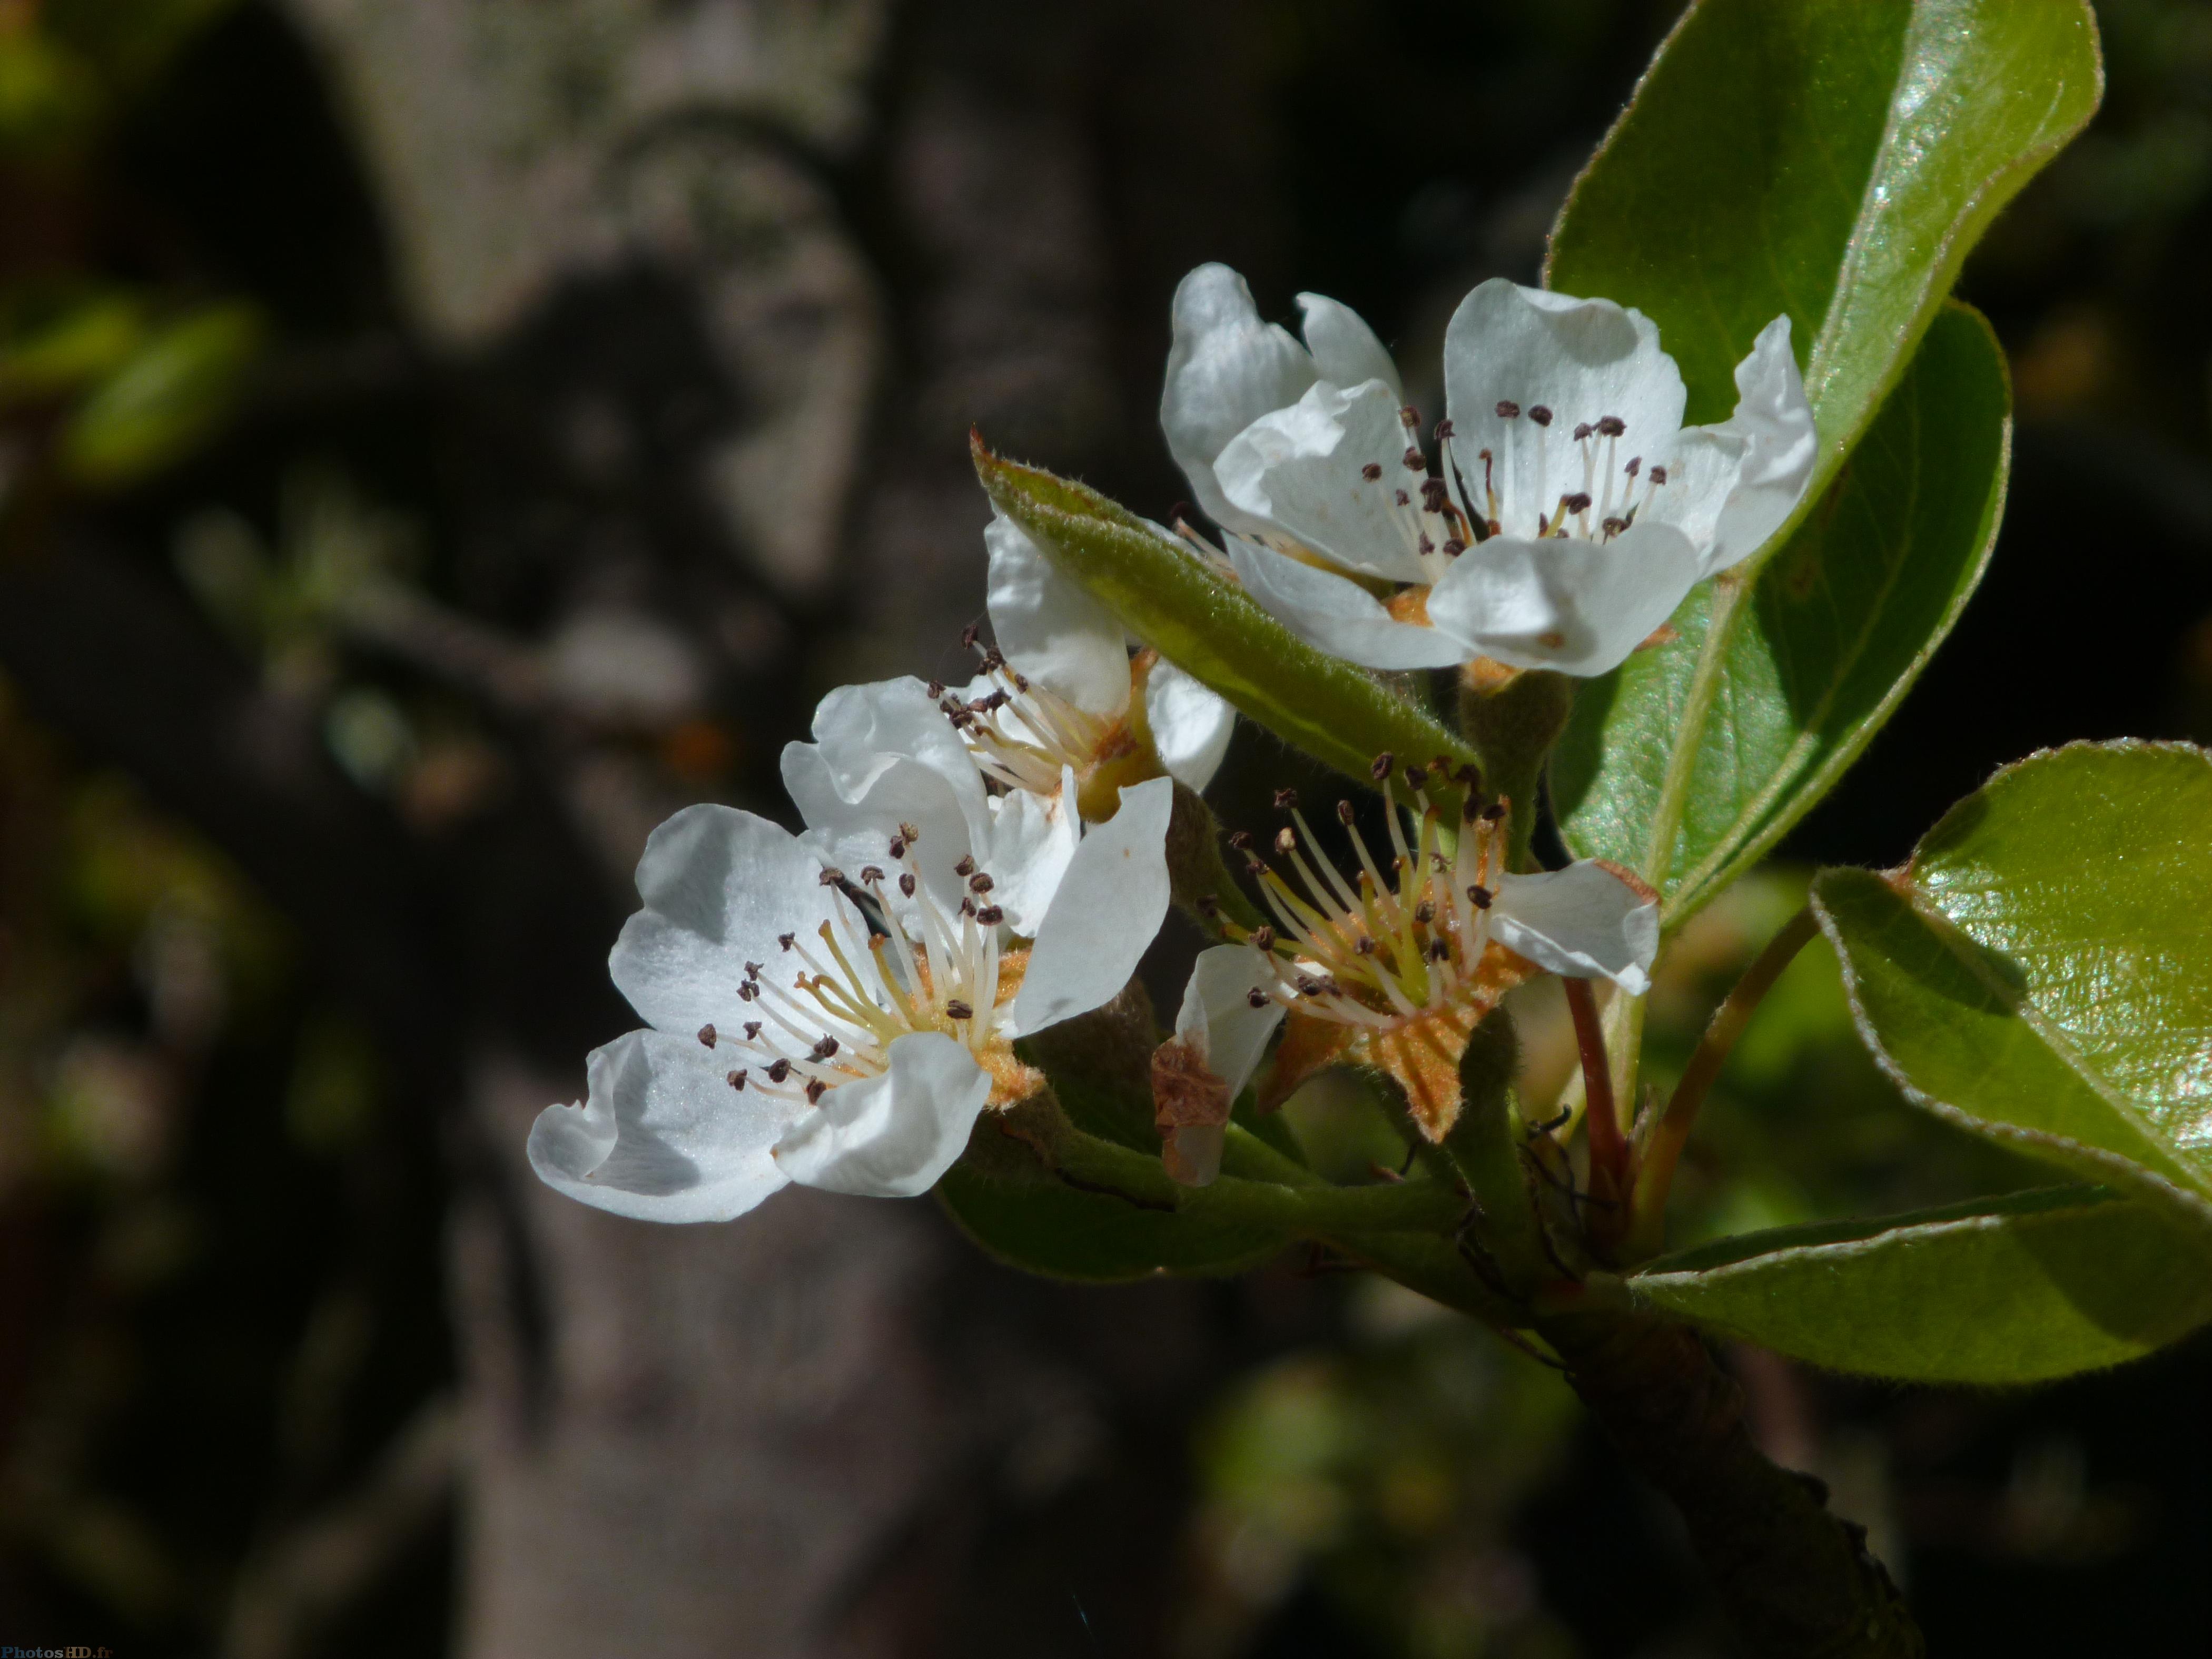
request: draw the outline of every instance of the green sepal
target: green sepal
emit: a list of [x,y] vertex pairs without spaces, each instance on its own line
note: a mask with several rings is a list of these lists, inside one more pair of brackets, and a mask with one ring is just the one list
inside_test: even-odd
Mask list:
[[[1371,783],[1370,763],[1387,751],[1404,763],[1424,764],[1441,756],[1455,767],[1474,761],[1474,754],[1451,729],[1354,665],[1307,644],[1186,549],[1089,487],[994,455],[977,439],[971,447],[978,474],[992,501],[1042,548],[1054,563],[1112,613],[1126,629],[1285,742],[1352,778]],[[1430,793],[1455,805],[1457,789],[1438,781]]]

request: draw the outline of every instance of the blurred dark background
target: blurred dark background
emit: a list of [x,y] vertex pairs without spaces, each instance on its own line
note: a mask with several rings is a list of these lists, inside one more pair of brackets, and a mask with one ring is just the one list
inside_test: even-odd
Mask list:
[[[1290,1261],[1241,1281],[1077,1289],[1023,1279],[983,1261],[933,1207],[789,1194],[731,1227],[659,1231],[589,1212],[538,1188],[520,1152],[536,1109],[581,1092],[583,1053],[629,1024],[602,968],[645,832],[675,805],[711,797],[780,812],[775,757],[837,682],[950,666],[983,583],[967,428],[1160,514],[1182,493],[1152,422],[1174,281],[1202,258],[1236,263],[1273,316],[1308,287],[1353,303],[1417,366],[1474,281],[1535,276],[1550,217],[1675,9],[1626,0],[0,0],[0,1644],[106,1644],[122,1656],[1173,1656],[1175,1659],[1717,1655],[1728,1651],[1668,1513],[1621,1471],[1553,1376],[1393,1288]],[[2110,90],[2096,125],[1996,224],[1964,281],[2011,351],[2019,414],[2010,514],[1989,578],[1954,638],[1858,769],[1763,875],[1698,920],[1653,1002],[1654,1071],[1678,1065],[1717,994],[1794,904],[1808,860],[1887,862],[1997,763],[2069,738],[2212,734],[2212,7],[2181,0],[2103,0]],[[1869,1387],[1733,1352],[1768,1449],[1826,1478],[1906,1580],[1939,1654],[2203,1654],[2212,1638],[2212,1345],[2201,1339],[2148,1364],[2026,1396]],[[1830,959],[1795,967],[1739,1052],[1687,1167],[1680,1235],[1899,1207],[2036,1178],[1909,1114],[1852,1042]],[[1292,1109],[1318,1160],[1365,1167],[1358,1106],[1316,1091]],[[1248,731],[1218,790],[1224,817],[1250,819],[1291,763]],[[1531,1094],[1563,1078],[1556,1007],[1527,1006]]]

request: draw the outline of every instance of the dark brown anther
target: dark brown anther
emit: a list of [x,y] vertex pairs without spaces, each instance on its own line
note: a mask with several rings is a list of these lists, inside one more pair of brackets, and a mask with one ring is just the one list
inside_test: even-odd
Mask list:
[[1620,534],[1628,527],[1628,520],[1619,517],[1608,517],[1601,521],[1601,529],[1607,538]]
[[1355,810],[1349,800],[1340,800],[1336,805],[1336,815],[1340,822],[1348,826],[1353,823],[1355,816]]
[[917,890],[917,880],[914,874],[908,872],[901,874],[898,882],[899,889],[902,896],[908,898],[914,897]]
[[1272,950],[1276,941],[1276,933],[1272,927],[1263,925],[1249,936],[1249,943],[1255,948],[1264,952]]
[[1626,430],[1625,422],[1621,418],[1614,416],[1601,416],[1595,425],[1595,428],[1600,435],[1614,438],[1623,435]]
[[1436,544],[1425,533],[1419,537],[1417,544],[1419,552],[1424,556],[1436,552]]
[[1383,469],[1380,464],[1370,462],[1362,466],[1361,472],[1363,478],[1370,482],[1378,481],[1382,475]]
[[948,1000],[945,1009],[948,1018],[956,1020],[967,1020],[973,1018],[974,1011],[971,1005],[959,999]]
[[1586,440],[1591,435],[1594,429],[1589,422],[1577,423],[1571,433],[1572,439],[1577,442]]
[[1436,514],[1443,514],[1449,506],[1449,488],[1444,480],[1439,477],[1429,477],[1421,484],[1420,489],[1425,511]]
[[757,980],[763,969],[765,964],[748,960],[744,965],[746,980]]
[[1403,775],[1409,789],[1419,791],[1425,785],[1425,773],[1419,766],[1409,765],[1405,769]]
[[1256,987],[1248,991],[1247,997],[1248,1006],[1255,1010],[1266,1007],[1271,1000],[1266,991]]
[[1408,492],[1401,489],[1394,491],[1395,503],[1401,507],[1410,506],[1412,499]]
[[1299,975],[1296,981],[1296,987],[1300,995],[1307,997],[1314,997],[1321,994],[1323,988],[1321,981],[1308,975]]
[[784,951],[791,951],[795,946],[795,933],[787,933],[778,936],[778,944]]
[[1641,456],[1631,458],[1625,465],[1624,470],[1626,475],[1632,479],[1638,476],[1641,467]]
[[1528,411],[1530,421],[1540,427],[1548,427],[1553,418],[1553,412],[1548,407],[1539,404],[1531,407]]
[[888,843],[888,855],[896,862],[903,860],[908,850],[907,844],[902,837],[895,837]]
[[1276,789],[1273,793],[1273,806],[1279,811],[1295,811],[1298,805],[1298,797],[1294,788],[1286,787]]
[[1427,948],[1427,954],[1430,961],[1440,963],[1448,960],[1450,955],[1450,945],[1448,939],[1438,937],[1431,941]]
[[975,916],[977,908],[972,898],[963,896],[960,903],[957,913],[963,916]]
[[1495,404],[1495,413],[1498,418],[1511,419],[1516,417],[1521,412],[1519,404],[1509,399],[1501,399]]
[[828,1089],[828,1085],[821,1079],[809,1079],[805,1085],[805,1095],[810,1104],[817,1104]]
[[901,838],[909,844],[918,842],[920,838],[919,830],[902,821],[898,827],[898,832]]
[[711,1049],[715,1047],[717,1040],[717,1033],[714,1026],[710,1023],[701,1027],[697,1034],[698,1041],[705,1047]]
[[1650,480],[1654,486],[1664,486],[1668,481],[1668,469],[1662,465],[1654,465],[1650,471]]
[[1430,854],[1431,868],[1437,874],[1449,874],[1452,862],[1441,853],[1433,852]]
[[974,874],[977,867],[974,857],[965,855],[955,864],[954,869],[957,875],[965,878]]
[[1288,827],[1284,827],[1274,838],[1273,846],[1279,854],[1287,856],[1296,849],[1297,839],[1294,830]]
[[1489,888],[1479,884],[1469,886],[1467,890],[1469,902],[1479,910],[1487,910],[1494,902],[1494,896]]
[[1485,822],[1493,823],[1502,821],[1507,815],[1507,807],[1503,801],[1492,801],[1483,808],[1480,817]]
[[1385,750],[1376,756],[1370,766],[1370,775],[1376,782],[1380,783],[1387,780],[1395,766],[1395,755],[1390,751]]
[[1420,422],[1420,417],[1417,410],[1410,405],[1401,407],[1399,412],[1401,425],[1409,431],[1417,429]]
[[1587,512],[1592,504],[1592,499],[1587,493],[1575,492],[1562,497],[1562,506],[1566,514],[1579,514]]
[[976,919],[980,924],[988,927],[995,927],[1004,922],[1005,914],[1001,907],[995,905],[988,905],[976,911]]
[[726,1076],[726,1083],[735,1091],[742,1091],[745,1086],[748,1073],[744,1069],[731,1070]]
[[871,865],[864,866],[860,875],[860,882],[866,885],[879,884],[885,878],[885,872],[880,866]]
[[750,1002],[761,994],[757,984],[750,980],[741,981],[738,992],[741,1000]]
[[1482,781],[1480,769],[1470,762],[1460,766],[1453,775],[1454,781],[1471,793],[1480,789]]
[[1455,435],[1454,425],[1449,417],[1439,421],[1435,428],[1435,437],[1439,442],[1449,441]]
[[1176,525],[1196,517],[1196,509],[1188,501],[1179,500],[1172,505],[1167,516],[1169,524]]
[[1379,948],[1376,942],[1371,936],[1362,935],[1357,941],[1354,946],[1355,953],[1362,957],[1374,956]]
[[1250,832],[1242,830],[1231,832],[1227,838],[1230,846],[1237,850],[1249,852],[1254,843],[1254,839]]
[[757,1041],[763,1028],[763,1023],[758,1021],[750,1021],[745,1023],[743,1028],[746,1042],[750,1042]]
[[1441,551],[1447,556],[1455,558],[1467,550],[1468,543],[1457,537],[1447,538],[1442,546]]
[[1424,899],[1417,904],[1413,911],[1413,919],[1418,924],[1425,925],[1433,921],[1435,914],[1435,907],[1432,901]]
[[945,696],[946,689],[943,683],[933,679],[925,684],[925,695],[933,701],[936,701]]
[[975,647],[980,635],[980,625],[972,622],[963,628],[960,637],[962,647],[971,649]]
[[1246,866],[1248,874],[1256,879],[1264,878],[1271,873],[1267,864],[1256,857],[1251,857],[1247,860]]
[[1409,447],[1401,455],[1401,465],[1409,471],[1425,471],[1426,462],[1422,452],[1418,447]]
[[987,872],[978,872],[969,878],[968,886],[972,892],[980,895],[990,892],[994,885],[994,880]]
[[771,1080],[778,1084],[787,1081],[791,1074],[792,1065],[789,1060],[780,1056],[766,1069]]
[[837,1052],[839,1046],[838,1040],[831,1036],[825,1035],[815,1044],[811,1051],[811,1058],[817,1061],[828,1060]]
[[819,872],[817,878],[819,884],[824,886],[835,886],[842,883],[845,878],[842,872],[834,867],[826,866]]

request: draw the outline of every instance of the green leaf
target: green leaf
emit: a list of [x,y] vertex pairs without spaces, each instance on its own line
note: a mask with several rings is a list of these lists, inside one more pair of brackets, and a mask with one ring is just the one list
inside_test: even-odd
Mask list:
[[2031,1383],[2136,1359],[2212,1320],[2212,1243],[2155,1207],[2118,1200],[2101,1188],[2073,1186],[1860,1224],[1826,1224],[1750,1235],[1657,1261],[1622,1285],[1634,1304],[1832,1369],[1913,1381],[1989,1385]]
[[1170,1194],[1146,1197],[1146,1208],[1124,1197],[1073,1188],[1018,1143],[986,1150],[980,1139],[968,1156],[941,1179],[936,1189],[941,1203],[965,1233],[994,1258],[1025,1271],[1054,1277],[1094,1281],[1125,1280],[1161,1273],[1228,1274],[1260,1265],[1292,1241],[1290,1231],[1262,1222],[1181,1209]]
[[[1772,848],[1858,757],[1950,631],[1985,568],[2002,514],[2009,459],[2009,398],[2002,353],[1983,318],[1955,304],[1940,313],[1913,365],[1843,472],[1779,552],[1759,567],[1747,601],[1727,581],[1696,589],[1673,622],[1680,636],[1583,687],[1567,732],[1552,757],[1551,784],[1566,841],[1578,854],[1607,857],[1638,870],[1665,894],[1667,921],[1677,923]],[[1692,748],[1682,734],[1701,725],[1703,739]],[[1709,718],[1698,720],[1692,705],[1703,696]],[[1710,632],[1717,606],[1724,637]]]
[[2103,82],[2094,17],[2085,0],[1699,0],[1670,34],[1623,116],[1573,190],[1553,236],[1547,285],[1638,307],[1655,319],[1689,387],[1692,422],[1723,419],[1734,404],[1732,370],[1767,320],[1788,313],[1823,441],[1822,472],[1833,469],[1869,421],[1952,284],[1964,256],[1999,209],[2088,120]]
[[1966,1128],[2130,1189],[2200,1224],[2212,1224],[2212,755],[2193,746],[2129,742],[2048,750],[2003,770],[1944,817],[1895,876],[1830,869],[1813,884],[1814,912],[1839,952],[1855,1018],[1869,1048],[1912,1100]]
[[[1767,320],[1788,313],[1822,442],[1801,532],[1757,582],[1756,604],[1741,583],[1719,582],[1694,595],[1674,623],[1682,639],[1632,662],[1589,697],[1562,774],[1578,816],[1570,842],[1628,862],[1669,895],[1668,921],[1678,921],[1813,803],[1856,755],[1954,617],[1987,544],[1960,522],[1971,509],[2001,499],[2003,459],[1986,460],[1995,429],[1936,430],[1913,476],[1952,499],[1923,510],[1917,495],[1868,497],[1871,513],[1911,520],[1920,543],[1894,593],[1840,566],[1869,543],[1848,520],[1856,479],[1827,486],[1913,357],[1968,249],[1996,212],[2088,119],[2102,88],[2094,23],[2083,0],[1699,0],[1671,33],[1626,112],[1574,189],[1554,234],[1546,281],[1561,291],[1610,297],[1651,315],[1685,375],[1692,422],[1723,419],[1734,404],[1732,370]],[[1945,384],[1931,364],[1911,392],[1929,416],[1988,395]],[[1957,441],[1984,470],[1963,480],[1942,476]],[[1826,588],[1793,620],[1789,583]],[[1923,511],[1960,539],[1928,546]],[[1971,348],[1931,337],[1928,349],[1955,360]],[[1856,654],[1877,632],[1898,638]]]
[[232,409],[245,371],[259,349],[263,329],[257,312],[246,305],[210,307],[155,332],[81,404],[64,428],[58,450],[64,466],[81,483],[109,486],[127,483],[178,460],[209,436]]
[[1364,783],[1375,757],[1384,750],[1418,763],[1445,756],[1455,765],[1474,758],[1461,738],[1424,710],[1391,692],[1366,672],[1307,645],[1230,583],[1218,580],[1197,559],[1116,504],[1086,486],[994,456],[978,442],[973,450],[978,471],[990,500],[1135,635],[1296,748]]
[[8,307],[4,339],[0,339],[0,410],[53,398],[112,372],[140,344],[145,328],[144,307],[134,295],[116,289],[95,289],[65,294],[21,295]]

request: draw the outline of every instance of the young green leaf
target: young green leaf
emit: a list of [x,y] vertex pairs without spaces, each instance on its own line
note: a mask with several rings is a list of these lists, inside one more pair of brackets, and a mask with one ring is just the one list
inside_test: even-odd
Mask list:
[[1814,883],[1814,909],[1838,951],[1855,1018],[1870,1049],[1913,1100],[1966,1128],[2129,1188],[2185,1220],[2212,1226],[2212,754],[2188,745],[2124,742],[2047,750],[2002,771],[1943,818],[1896,876],[1830,869]]
[[1940,313],[1908,374],[1828,492],[1741,596],[1726,581],[1697,589],[1673,622],[1680,638],[1638,653],[1611,674],[1585,684],[1551,769],[1552,793],[1571,848],[1635,867],[1663,892],[1668,923],[1680,921],[1771,848],[1857,757],[1949,632],[1984,569],[2001,516],[2009,458],[2009,399],[2002,354],[1984,319],[1956,304]]
[[1389,691],[1366,672],[1304,643],[1233,586],[1217,578],[1192,555],[1111,501],[1079,483],[996,457],[976,441],[975,462],[988,496],[1131,632],[1286,742],[1355,779],[1368,781],[1372,760],[1385,750],[1419,764],[1443,755],[1456,765],[1474,758],[1459,737],[1419,707]]
[[2152,1352],[2212,1319],[2212,1242],[2153,1206],[2119,1200],[2101,1188],[2072,1186],[1863,1223],[1783,1229],[1732,1239],[1656,1262],[1621,1284],[1633,1304],[1835,1370],[1914,1381],[1990,1385],[2031,1383],[2121,1363]]

